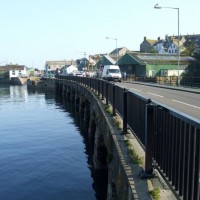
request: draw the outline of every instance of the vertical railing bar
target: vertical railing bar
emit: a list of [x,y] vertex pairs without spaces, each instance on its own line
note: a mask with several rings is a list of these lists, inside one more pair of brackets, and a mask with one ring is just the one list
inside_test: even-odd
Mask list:
[[106,105],[108,105],[108,82],[106,82],[106,96],[105,94],[106,98]]
[[200,178],[200,129],[199,129],[197,130],[196,131],[196,147],[195,162],[195,169],[194,184],[194,200],[199,200],[200,198],[200,182],[199,184]]
[[184,191],[183,195],[184,199],[189,200],[188,198],[189,186],[189,172],[190,168],[189,170],[190,164],[190,147],[191,131],[191,127],[188,123],[187,125],[186,140],[186,144],[185,159],[186,163],[185,161],[185,170],[184,174],[185,172],[184,181],[184,188],[183,192]]
[[112,106],[113,108],[112,113],[114,117],[116,115],[116,111],[115,98],[115,85],[113,83],[113,100],[112,104],[114,104]]
[[164,156],[163,160],[164,164],[163,162],[163,172],[166,173],[167,164],[168,162],[167,158],[168,152],[168,136],[167,136],[169,124],[169,116],[168,112],[165,112],[165,120],[164,135],[165,135],[164,140],[164,145],[163,143],[164,149],[164,153],[163,158]]
[[127,132],[127,91],[124,87],[123,96],[123,134],[126,134]]
[[176,136],[175,151],[175,175],[174,175],[175,177],[174,182],[176,192],[178,190],[179,174],[179,158],[180,150],[179,152],[180,148],[180,120],[178,119],[176,119],[176,128],[175,132]]
[[175,116],[173,121],[172,136],[172,166],[171,175],[172,185],[174,185],[175,179],[175,173],[176,167],[175,169],[176,163],[176,131],[177,123],[177,119]]
[[195,146],[196,140],[196,130],[192,125],[191,130],[191,137],[190,150],[191,148],[190,154],[190,158],[189,175],[189,190],[188,199],[194,199],[194,184],[195,168],[195,164],[196,148],[196,144]]

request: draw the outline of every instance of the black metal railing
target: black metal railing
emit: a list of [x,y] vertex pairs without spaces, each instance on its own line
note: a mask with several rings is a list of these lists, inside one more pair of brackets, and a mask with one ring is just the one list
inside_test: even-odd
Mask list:
[[166,106],[156,102],[151,102],[151,100],[129,91],[110,82],[94,78],[78,77],[61,77],[57,76],[58,79],[73,81],[78,84],[80,84],[90,89],[106,100],[106,103],[111,103],[114,115],[117,111],[123,120],[123,132],[126,133],[128,127],[131,129],[144,149],[145,151],[145,172],[147,176],[153,172],[153,165],[159,170],[162,175],[166,179],[176,195],[180,197],[184,200],[200,200],[200,121]]

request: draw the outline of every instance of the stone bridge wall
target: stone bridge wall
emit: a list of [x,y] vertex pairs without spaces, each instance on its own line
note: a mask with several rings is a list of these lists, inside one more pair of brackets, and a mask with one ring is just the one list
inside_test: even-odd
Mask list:
[[[88,132],[89,136],[89,140],[93,143],[93,162],[96,169],[108,169],[108,176],[107,199],[126,199],[130,200],[139,198],[134,198],[135,194],[135,190],[133,180],[130,176],[130,168],[125,164],[123,155],[122,154],[119,143],[119,138],[123,139],[121,131],[114,128],[109,114],[105,112],[104,106],[101,101],[99,101],[98,97],[87,89],[75,83],[71,82],[64,82],[62,81],[57,83],[56,89],[70,101],[74,102],[77,109],[83,117],[84,121],[89,123],[89,128]],[[118,136],[117,138],[116,133]]]

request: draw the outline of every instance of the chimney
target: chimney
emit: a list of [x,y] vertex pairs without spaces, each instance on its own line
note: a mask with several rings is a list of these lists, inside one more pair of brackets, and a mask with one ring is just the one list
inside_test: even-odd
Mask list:
[[144,41],[146,41],[146,35],[144,38]]
[[160,41],[160,37],[159,36],[157,40]]

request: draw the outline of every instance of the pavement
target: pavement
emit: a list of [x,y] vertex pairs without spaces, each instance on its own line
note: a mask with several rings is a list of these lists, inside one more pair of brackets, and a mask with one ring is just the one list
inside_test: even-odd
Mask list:
[[193,93],[200,94],[200,88],[194,88],[186,87],[178,86],[180,87],[176,86],[173,86],[161,84],[147,82],[147,83],[145,82],[133,81],[130,83],[144,85],[155,87],[163,88],[167,89],[176,90],[188,92]]
[[[154,177],[147,178],[148,184],[148,191],[151,191],[155,189],[159,189],[159,199],[162,200],[175,200],[180,199],[178,195],[173,191],[167,183],[162,177],[158,170],[155,168],[153,172]],[[124,136],[125,141],[126,140],[128,139],[131,143],[134,150],[139,157],[144,159],[145,157],[145,152],[143,148],[141,146],[135,136],[130,132]],[[137,167],[134,165],[132,165],[132,170],[134,174],[134,180],[136,183],[140,183],[140,187],[143,187],[142,184],[145,184],[140,181],[141,177],[137,175],[142,172],[137,170],[136,171]],[[145,162],[143,162],[144,163],[140,166],[144,171],[144,166]],[[138,192],[140,191],[139,186],[137,189],[139,190]]]

